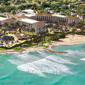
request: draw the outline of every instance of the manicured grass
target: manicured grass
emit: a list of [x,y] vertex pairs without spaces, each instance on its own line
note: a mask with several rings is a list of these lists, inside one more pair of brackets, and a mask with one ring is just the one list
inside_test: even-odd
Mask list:
[[4,48],[0,48],[0,50],[7,50]]
[[29,32],[23,31],[21,30],[22,33],[25,33],[31,35],[36,35],[36,33]]
[[27,44],[23,44],[23,46],[28,47],[33,47],[31,45]]
[[15,47],[12,49],[17,50],[21,49],[21,46],[17,46],[19,47]]
[[43,41],[43,43],[50,43],[50,41]]
[[43,46],[45,48],[49,48],[47,46]]

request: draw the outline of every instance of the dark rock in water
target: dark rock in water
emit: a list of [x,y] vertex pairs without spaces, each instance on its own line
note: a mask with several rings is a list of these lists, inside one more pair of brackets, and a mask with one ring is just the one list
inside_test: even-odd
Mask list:
[[53,53],[59,53],[57,54],[68,53],[63,51],[62,52],[58,52],[47,48],[43,48],[46,50]]

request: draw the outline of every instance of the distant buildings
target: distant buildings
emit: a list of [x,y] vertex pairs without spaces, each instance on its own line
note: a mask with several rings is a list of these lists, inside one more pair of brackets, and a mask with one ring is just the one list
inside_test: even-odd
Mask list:
[[26,9],[21,11],[26,12],[29,14],[33,14],[34,12],[34,10],[30,9]]

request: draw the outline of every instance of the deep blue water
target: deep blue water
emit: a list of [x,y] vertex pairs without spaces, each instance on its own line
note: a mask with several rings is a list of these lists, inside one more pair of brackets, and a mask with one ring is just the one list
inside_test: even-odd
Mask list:
[[41,50],[33,52],[25,52],[21,54],[17,53],[11,54],[0,54],[0,85],[85,85],[85,50],[84,52],[85,47],[85,43],[80,44],[67,46],[62,46],[54,47],[53,50],[58,51],[66,51],[69,53],[65,54],[57,54],[49,52],[45,50]]

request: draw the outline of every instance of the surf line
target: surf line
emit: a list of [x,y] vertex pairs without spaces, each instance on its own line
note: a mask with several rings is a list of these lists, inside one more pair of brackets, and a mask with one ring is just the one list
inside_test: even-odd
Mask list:
[[47,48],[43,48],[46,50],[53,53],[63,54],[64,53],[69,53],[64,51],[61,52],[55,51]]

